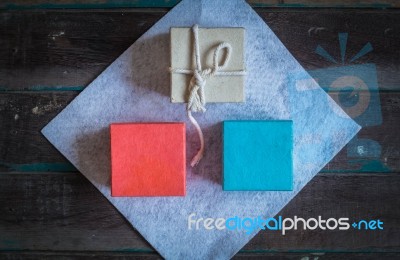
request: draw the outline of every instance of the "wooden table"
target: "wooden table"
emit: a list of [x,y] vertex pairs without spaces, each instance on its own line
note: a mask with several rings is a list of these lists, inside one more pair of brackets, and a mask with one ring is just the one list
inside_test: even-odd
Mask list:
[[[0,258],[11,259],[88,257],[117,258],[133,257],[146,258],[159,258],[158,254],[98,191],[41,135],[40,130],[54,117],[98,75],[141,35],[166,13],[167,9],[32,9],[26,10],[2,10],[0,14]],[[366,104],[373,107],[371,111],[364,111],[373,123],[366,122],[357,139],[367,139],[376,146],[360,143],[343,149],[278,215],[289,217],[347,217],[351,219],[381,219],[384,223],[384,230],[304,231],[290,232],[284,236],[272,231],[262,231],[238,253],[237,258],[261,258],[265,257],[295,259],[393,259],[400,256],[400,136],[400,9],[321,9],[255,8],[293,55],[308,71],[354,65],[375,64],[379,91],[361,92],[354,96],[343,96],[360,104],[366,95],[377,97],[381,104]],[[338,32],[348,32],[348,38],[345,62],[341,63]],[[369,42],[374,49],[350,64],[348,60]],[[334,63],[315,53],[319,44],[339,63]]]

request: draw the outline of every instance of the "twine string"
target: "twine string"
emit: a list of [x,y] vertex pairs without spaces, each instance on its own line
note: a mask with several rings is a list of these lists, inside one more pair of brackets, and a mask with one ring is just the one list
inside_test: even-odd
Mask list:
[[[205,106],[206,102],[205,91],[204,91],[207,80],[212,77],[217,76],[242,76],[246,74],[246,70],[228,71],[221,71],[221,69],[225,68],[229,62],[232,51],[232,47],[228,42],[223,42],[218,45],[214,51],[213,56],[213,66],[210,68],[202,69],[201,62],[199,41],[198,28],[197,24],[192,27],[192,31],[194,40],[194,46],[193,50],[195,62],[195,68],[193,69],[170,68],[170,72],[174,73],[192,75],[189,85],[189,95],[187,103],[187,111],[188,117],[198,133],[200,141],[200,148],[196,155],[192,158],[191,165],[193,167],[199,163],[203,156],[205,148],[204,145],[204,136],[200,126],[192,114],[192,112],[205,112],[206,110]],[[219,63],[221,52],[226,48],[226,53],[221,65]]]

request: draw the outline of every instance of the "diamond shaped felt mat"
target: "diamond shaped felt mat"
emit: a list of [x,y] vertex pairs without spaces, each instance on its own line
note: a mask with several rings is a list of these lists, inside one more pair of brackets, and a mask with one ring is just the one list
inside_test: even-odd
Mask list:
[[[259,16],[243,1],[183,0],[129,48],[96,79],[68,106],[41,131],[64,156],[70,160],[155,248],[164,257],[173,259],[180,258],[202,259],[206,258],[223,259],[231,257],[243,247],[257,232],[247,235],[245,231],[215,230],[188,230],[188,216],[194,212],[198,218],[258,217],[274,217],[307,183],[359,130],[359,126],[346,116],[342,111],[313,80],[309,80],[306,87],[300,84],[308,75]],[[170,85],[169,64],[169,27],[190,27],[196,23],[203,27],[244,27],[246,31],[245,63],[248,73],[246,77],[246,103],[207,104],[207,113],[195,115],[204,131],[207,152],[198,166],[194,168],[187,167],[187,197],[116,198],[110,197],[110,147],[109,124],[113,122],[162,121],[183,121],[187,123],[187,155],[188,161],[196,153],[199,144],[196,132],[187,120],[185,104],[171,104],[169,96]],[[294,190],[285,192],[223,192],[221,185],[222,142],[221,125],[222,120],[245,120],[271,119],[293,119],[294,147]]]

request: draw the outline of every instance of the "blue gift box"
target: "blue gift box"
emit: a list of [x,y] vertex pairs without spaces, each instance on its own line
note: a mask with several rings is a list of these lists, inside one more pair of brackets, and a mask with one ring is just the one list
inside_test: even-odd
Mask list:
[[223,189],[229,191],[283,191],[292,190],[293,186],[293,159],[292,155],[293,145],[293,132],[292,128],[293,124],[291,120],[268,120],[264,121],[223,121]]

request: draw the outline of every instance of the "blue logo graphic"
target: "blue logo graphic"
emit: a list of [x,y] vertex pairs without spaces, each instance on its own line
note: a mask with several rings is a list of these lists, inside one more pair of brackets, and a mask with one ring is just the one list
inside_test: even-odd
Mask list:
[[[338,35],[340,50],[340,61],[334,58],[322,46],[318,45],[315,51],[316,53],[334,64],[334,67],[312,70],[296,75],[291,75],[289,81],[289,87],[298,92],[302,92],[302,95],[315,90],[315,80],[343,110],[349,116],[364,128],[380,125],[382,124],[382,118],[377,77],[376,66],[372,63],[357,65],[345,65],[346,62],[351,63],[374,50],[370,43],[366,43],[353,57],[347,58],[346,52],[348,33],[339,33]],[[352,170],[374,172],[374,171],[385,172],[389,171],[388,167],[381,162],[381,146],[377,141],[366,138],[360,138],[357,136],[347,144],[347,158]],[[306,145],[312,145],[319,138],[311,140],[308,144],[303,145],[302,149],[308,149]],[[335,111],[340,118],[342,111]],[[300,97],[295,97],[294,103]],[[305,138],[308,133],[302,133]],[[326,109],[334,109],[333,105],[332,107]],[[331,104],[330,100],[326,103]]]
[[[342,65],[343,64],[345,63],[345,59],[346,49],[347,45],[348,33],[340,33],[338,34],[340,49]],[[351,58],[349,62],[351,63],[363,56],[372,51],[373,49],[372,45],[368,42],[356,55]],[[316,49],[316,53],[323,57],[327,60],[336,64],[338,64],[338,63],[324,48],[319,45],[318,45]]]

